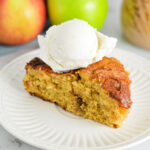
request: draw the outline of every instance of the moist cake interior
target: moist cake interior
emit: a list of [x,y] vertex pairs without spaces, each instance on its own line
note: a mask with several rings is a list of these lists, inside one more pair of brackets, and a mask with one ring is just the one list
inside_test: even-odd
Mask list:
[[88,66],[88,67],[83,69],[73,70],[67,73],[57,73],[53,72],[51,68],[40,59],[39,58],[35,58],[28,63],[25,68],[26,70],[26,74],[24,80],[24,85],[26,90],[32,95],[34,95],[43,99],[57,104],[63,108],[63,109],[73,113],[73,114],[78,115],[83,117],[100,123],[105,124],[113,128],[117,128],[121,126],[123,121],[127,116],[129,112],[129,109],[132,103],[130,96],[130,81],[128,77],[128,72],[125,71],[123,66],[117,59],[104,57],[103,60]]

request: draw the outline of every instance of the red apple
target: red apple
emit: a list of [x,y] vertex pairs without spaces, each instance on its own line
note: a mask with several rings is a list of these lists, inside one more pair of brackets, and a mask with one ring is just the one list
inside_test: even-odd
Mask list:
[[46,18],[46,10],[44,0],[0,0],[0,43],[3,44],[14,45],[23,44],[28,42],[31,41],[36,38],[36,37],[43,29],[45,24]]

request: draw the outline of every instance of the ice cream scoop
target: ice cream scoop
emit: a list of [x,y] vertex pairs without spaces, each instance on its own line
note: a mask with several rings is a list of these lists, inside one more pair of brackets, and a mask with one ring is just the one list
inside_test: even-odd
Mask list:
[[59,25],[55,25],[49,28],[47,32],[45,37],[40,35],[38,38],[39,43],[40,47],[40,56],[42,60],[46,63],[52,68],[54,72],[64,72],[75,69],[87,67],[88,65],[100,60],[111,52],[115,46],[117,41],[117,39],[110,37],[108,37],[99,32],[91,26],[86,22],[82,20],[76,19],[75,19],[63,23]]

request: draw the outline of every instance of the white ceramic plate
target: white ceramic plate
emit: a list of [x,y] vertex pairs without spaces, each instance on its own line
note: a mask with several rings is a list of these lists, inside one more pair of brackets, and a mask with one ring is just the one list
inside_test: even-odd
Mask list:
[[0,122],[2,126],[12,134],[23,141],[30,144],[43,149],[64,150],[108,150],[124,148],[137,144],[146,139],[150,136],[150,62],[141,57],[131,53],[122,50],[116,49],[112,55],[120,60],[124,64],[126,68],[130,73],[130,77],[132,80],[132,84],[131,88],[132,96],[133,103],[131,111],[128,117],[124,122],[123,126],[118,129],[113,129],[95,122],[75,116],[63,110],[57,106],[51,103],[47,102],[35,97],[30,96],[24,89],[23,82],[23,78],[25,74],[24,65],[30,60],[35,57],[39,56],[38,50],[28,53],[16,59],[7,65],[1,70],[0,77]]

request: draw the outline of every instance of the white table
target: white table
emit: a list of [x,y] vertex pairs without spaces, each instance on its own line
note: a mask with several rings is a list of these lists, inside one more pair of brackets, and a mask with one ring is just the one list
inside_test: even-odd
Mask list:
[[[120,0],[109,0],[110,7],[108,17],[104,26],[102,30],[102,32],[108,35],[113,36],[118,38],[118,43],[117,47],[122,48],[126,50],[140,55],[150,60],[150,51],[144,50],[136,47],[127,42],[123,36],[121,31],[120,20],[120,6],[122,1]],[[27,144],[17,139],[11,135],[0,126],[0,150],[38,150],[38,149]],[[8,47],[0,46],[0,54],[3,54],[5,49],[7,49],[7,52],[10,52],[10,53],[4,56],[0,56],[0,69],[6,64],[13,59],[22,54],[38,47],[37,41],[36,41],[24,46],[14,47],[12,48]],[[148,140],[148,141],[128,149],[125,150],[149,150],[150,148],[150,140]],[[19,49],[14,52],[11,52],[15,49]],[[18,50],[21,49],[23,50]]]

